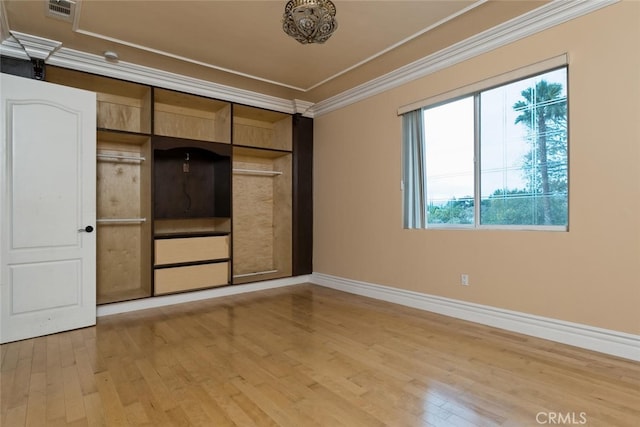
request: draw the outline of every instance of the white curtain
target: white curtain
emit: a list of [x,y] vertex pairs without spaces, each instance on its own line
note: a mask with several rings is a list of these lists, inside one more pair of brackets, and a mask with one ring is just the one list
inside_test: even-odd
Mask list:
[[426,172],[425,149],[425,145],[423,127],[423,111],[419,109],[402,114],[403,128],[403,203],[404,228],[426,228],[426,193],[425,176]]

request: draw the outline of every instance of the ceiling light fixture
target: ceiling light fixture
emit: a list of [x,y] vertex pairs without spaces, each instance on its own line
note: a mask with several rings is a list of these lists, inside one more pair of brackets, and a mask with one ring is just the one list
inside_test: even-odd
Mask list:
[[303,44],[316,43],[324,43],[334,33],[337,28],[337,21],[335,20],[336,10],[334,3],[329,0],[291,0],[286,3],[283,19],[283,29],[285,33],[294,38],[299,42]]

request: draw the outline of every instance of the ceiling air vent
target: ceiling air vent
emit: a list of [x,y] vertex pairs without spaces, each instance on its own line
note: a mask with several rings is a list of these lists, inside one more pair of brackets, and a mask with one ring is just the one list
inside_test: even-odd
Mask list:
[[47,16],[54,18],[72,22],[76,6],[74,1],[66,0],[47,0]]

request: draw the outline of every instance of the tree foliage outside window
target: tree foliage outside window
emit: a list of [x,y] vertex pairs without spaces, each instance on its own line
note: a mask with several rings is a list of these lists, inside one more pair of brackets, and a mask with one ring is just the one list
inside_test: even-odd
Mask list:
[[[424,122],[426,151],[427,221],[428,227],[477,226],[566,227],[568,220],[568,157],[566,71],[566,67],[481,92],[424,110]],[[473,105],[472,109],[455,108],[463,105]]]

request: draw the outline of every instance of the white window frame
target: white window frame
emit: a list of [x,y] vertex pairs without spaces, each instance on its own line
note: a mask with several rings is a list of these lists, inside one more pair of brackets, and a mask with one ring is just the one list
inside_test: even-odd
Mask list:
[[474,96],[474,219],[474,224],[429,224],[427,218],[424,228],[430,230],[505,230],[532,231],[558,231],[565,232],[569,230],[569,218],[570,206],[567,210],[567,225],[504,225],[496,224],[484,225],[480,223],[480,210],[481,206],[480,199],[481,188],[480,147],[480,128],[478,124],[480,119],[479,93],[503,85],[564,67],[568,67],[568,54],[563,54],[558,56],[487,79],[450,91],[432,97],[399,107],[397,112],[399,116],[413,110],[422,110],[458,100],[458,99]]

